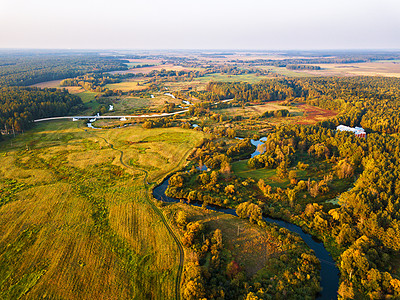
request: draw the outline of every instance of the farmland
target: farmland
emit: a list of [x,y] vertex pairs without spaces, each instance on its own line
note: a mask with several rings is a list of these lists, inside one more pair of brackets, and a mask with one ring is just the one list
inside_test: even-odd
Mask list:
[[[16,299],[21,297],[36,298],[41,297],[78,299],[109,298],[171,299],[176,295],[175,285],[179,261],[177,246],[147,199],[148,191],[144,183],[144,172],[148,173],[148,182],[154,182],[183,163],[188,153],[199,141],[204,134],[197,132],[187,135],[184,129],[164,129],[146,130],[134,127],[113,131],[102,130],[97,132],[83,130],[77,122],[51,122],[37,127],[28,134],[20,135],[10,143],[2,144],[0,151],[2,158],[0,188],[3,192],[0,211],[0,264],[2,271],[0,275],[0,294],[2,299]],[[185,139],[176,139],[177,135],[185,135]]]

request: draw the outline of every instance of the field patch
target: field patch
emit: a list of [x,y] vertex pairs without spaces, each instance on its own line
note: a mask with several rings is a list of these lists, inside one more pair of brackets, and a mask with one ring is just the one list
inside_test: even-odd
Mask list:
[[141,82],[137,81],[122,81],[124,82],[109,84],[108,83],[105,87],[112,90],[120,90],[124,92],[131,91],[137,91],[144,90],[148,87],[139,83]]
[[240,107],[234,107],[223,109],[217,110],[222,114],[233,117],[238,116],[249,117],[260,116],[264,113],[268,111],[274,111],[286,109],[291,113],[295,113],[299,114],[303,111],[299,107],[293,106],[289,106],[281,105],[282,102],[268,102],[268,103],[257,105],[244,106],[244,108]]
[[[60,121],[40,124],[30,131],[13,139],[13,143],[0,143],[0,155],[4,163],[0,165],[0,189],[7,192],[5,201],[0,197],[0,280],[0,297],[7,299],[16,299],[22,297],[37,299],[44,296],[57,299],[171,299],[175,297],[175,284],[178,268],[179,258],[177,246],[147,200],[148,189],[144,182],[144,170],[149,173],[148,181],[157,180],[184,163],[187,156],[203,137],[204,133],[176,128],[147,130],[137,126],[115,130],[92,130],[85,128],[81,122]],[[150,139],[145,146],[129,142],[141,141],[146,138]],[[180,134],[185,138],[180,143],[176,137]],[[130,160],[136,160],[138,164],[130,164]]]

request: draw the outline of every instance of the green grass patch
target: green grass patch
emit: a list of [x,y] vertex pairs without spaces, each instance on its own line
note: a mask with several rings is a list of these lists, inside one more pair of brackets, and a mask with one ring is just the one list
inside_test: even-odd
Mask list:
[[289,179],[280,179],[276,174],[276,169],[252,169],[248,168],[247,164],[248,160],[242,160],[233,163],[232,168],[233,172],[238,176],[244,178],[250,177],[256,180],[264,179],[265,183],[273,187],[279,187],[284,188],[289,185]]
[[89,91],[85,91],[83,92],[75,94],[80,97],[84,103],[87,103],[91,101],[95,101],[95,96],[99,94],[101,93],[98,93]]

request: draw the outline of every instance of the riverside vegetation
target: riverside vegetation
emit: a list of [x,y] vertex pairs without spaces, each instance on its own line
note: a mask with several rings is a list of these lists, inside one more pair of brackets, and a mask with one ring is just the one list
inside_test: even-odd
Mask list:
[[[0,294],[3,299],[36,298],[58,298],[87,299],[112,297],[146,299],[198,298],[223,299],[313,299],[319,290],[319,261],[298,236],[261,220],[261,214],[283,219],[296,224],[320,239],[336,261],[341,273],[338,297],[342,299],[395,299],[400,297],[399,246],[400,242],[399,129],[400,81],[396,78],[374,77],[341,77],[287,78],[252,68],[277,62],[259,60],[246,62],[235,61],[236,66],[226,68],[216,63],[203,64],[200,58],[164,58],[164,64],[174,63],[188,69],[179,71],[154,70],[148,73],[106,74],[100,71],[126,70],[126,61],[113,57],[88,56],[83,59],[73,56],[51,58],[45,69],[34,71],[47,59],[27,56],[28,65],[23,66],[21,58],[0,58],[7,71],[1,72],[0,123],[5,137],[0,134],[0,192]],[[115,105],[118,113],[124,113],[124,107],[136,107],[128,113],[155,111],[174,112],[187,105],[187,114],[154,120],[144,118],[125,122],[126,128],[94,130],[86,129],[81,122],[53,122],[32,127],[32,120],[39,117],[81,113],[106,113],[109,104]],[[161,204],[151,198],[150,190],[167,175],[173,173],[167,194],[176,198],[233,208],[242,219],[226,217],[182,204]],[[20,87],[50,79],[66,79],[61,85],[78,86],[86,91],[74,97],[65,90]],[[365,127],[367,139],[358,138],[350,133],[337,133],[334,128],[340,124]],[[259,149],[261,155],[249,158],[254,149],[249,138],[257,139],[262,135],[268,139]],[[284,62],[292,70],[313,69],[302,66],[313,61],[289,59]],[[304,125],[303,121],[310,118],[307,106],[315,106],[325,113]],[[243,252],[247,244],[237,238],[253,234],[255,251]],[[121,91],[112,86],[135,80],[135,90]],[[53,64],[63,58],[63,66],[74,66],[69,72]],[[251,76],[251,82],[237,82],[244,76]],[[358,61],[353,57],[341,57],[343,61]],[[113,121],[103,127],[112,127],[121,125]],[[206,82],[212,78],[220,78],[221,82]],[[182,246],[185,252],[185,261],[182,267]],[[163,95],[167,89],[175,98]],[[279,109],[267,109],[274,102]],[[263,257],[256,265],[254,257]],[[245,115],[240,111],[252,111]],[[129,61],[140,58],[132,56]]]

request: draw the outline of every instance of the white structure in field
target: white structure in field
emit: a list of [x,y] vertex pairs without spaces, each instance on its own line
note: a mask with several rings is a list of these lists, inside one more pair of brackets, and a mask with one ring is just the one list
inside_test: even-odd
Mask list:
[[337,130],[340,131],[349,131],[354,133],[357,137],[361,137],[365,138],[366,137],[366,133],[364,129],[360,127],[354,127],[354,128],[343,125],[339,125],[338,127],[337,125]]
[[113,105],[109,105],[109,111],[113,111],[114,110],[114,106]]

